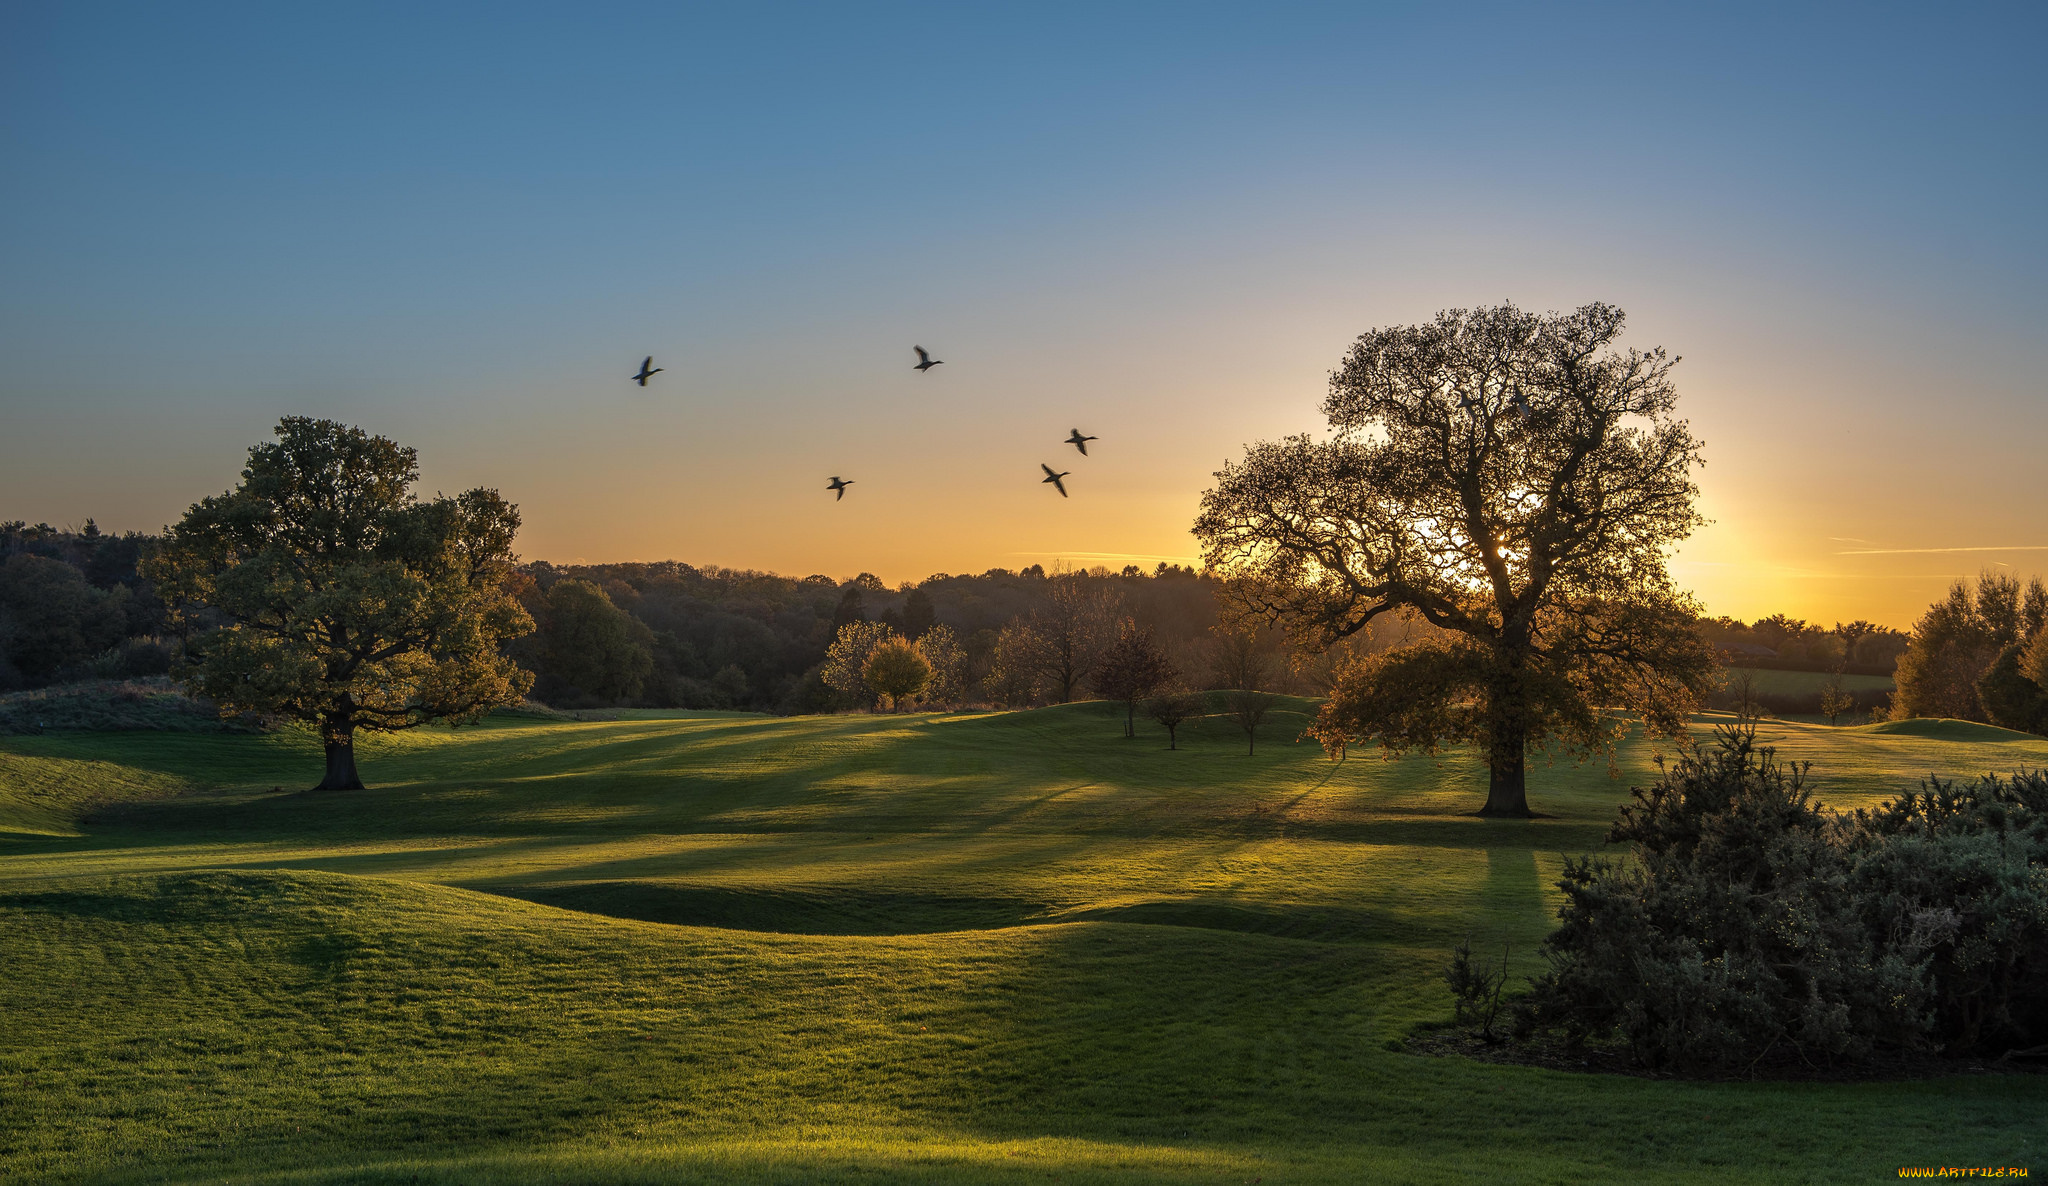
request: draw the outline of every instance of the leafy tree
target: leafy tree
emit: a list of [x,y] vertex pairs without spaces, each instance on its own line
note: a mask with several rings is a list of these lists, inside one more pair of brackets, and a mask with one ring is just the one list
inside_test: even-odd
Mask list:
[[1014,708],[1036,702],[1042,695],[1044,671],[1047,666],[1044,641],[1026,624],[1019,622],[1004,626],[997,635],[990,652],[990,668],[983,682],[984,691],[994,702]]
[[1106,699],[1124,701],[1127,709],[1125,737],[1135,738],[1135,715],[1137,702],[1148,697],[1178,674],[1154,640],[1150,629],[1139,627],[1134,620],[1126,618],[1119,624],[1118,637],[1104,652],[1093,673],[1092,682],[1097,694]]
[[0,566],[0,661],[15,668],[31,683],[44,683],[63,668],[113,647],[123,638],[129,590],[119,587],[112,593],[93,588],[77,568],[60,560],[28,553],[16,553]]
[[1693,507],[1700,444],[1674,413],[1677,397],[1665,351],[1612,350],[1624,322],[1620,309],[1594,303],[1568,315],[1526,313],[1511,305],[1441,313],[1432,324],[1374,330],[1359,339],[1333,378],[1323,410],[1337,434],[1325,442],[1306,435],[1260,444],[1218,473],[1194,527],[1212,569],[1235,579],[1225,594],[1236,617],[1285,624],[1300,647],[1324,648],[1386,614],[1412,610],[1445,635],[1357,664],[1337,686],[1312,731],[1333,751],[1373,736],[1393,750],[1467,740],[1485,747],[1490,774],[1484,815],[1527,816],[1526,755],[1531,744],[1556,743],[1576,753],[1608,748],[1623,730],[1614,707],[1632,709],[1657,733],[1677,734],[1710,681],[1712,656],[1693,627],[1694,607],[1669,582],[1665,552],[1701,521]]
[[728,664],[713,675],[711,682],[712,686],[725,697],[728,703],[738,704],[747,694],[747,679],[744,671],[737,664]]
[[1267,693],[1254,690],[1234,690],[1225,695],[1226,714],[1247,734],[1248,756],[1255,753],[1256,732],[1275,702],[1275,697]]
[[2048,629],[2034,634],[2030,643],[2013,642],[2001,649],[1974,687],[1991,723],[2007,728],[2039,734],[2048,734]]
[[1177,749],[1177,729],[1186,722],[1201,716],[1206,712],[1206,703],[1200,695],[1183,687],[1170,686],[1147,703],[1147,715],[1169,731],[1169,749]]
[[958,703],[965,693],[968,664],[966,652],[951,629],[942,625],[932,625],[914,642],[918,652],[929,667],[930,677],[923,694],[928,701],[950,705]]
[[872,648],[864,665],[863,674],[867,686],[893,709],[901,711],[908,700],[924,688],[931,674],[929,666],[913,644],[900,638],[888,638]]
[[640,621],[618,607],[604,590],[589,581],[572,578],[556,582],[546,593],[546,606],[538,631],[548,676],[595,700],[614,702],[637,698],[653,669],[653,633]]
[[1939,717],[1983,721],[1988,718],[1976,687],[2003,649],[2021,641],[2023,590],[2016,578],[1988,571],[1974,584],[1958,579],[1940,602],[1934,603],[1915,625],[1910,644],[1898,662],[1893,708],[1894,718]]
[[520,515],[495,491],[481,488],[423,501],[411,492],[418,475],[415,450],[333,421],[288,416],[276,427],[277,442],[253,446],[239,486],[191,506],[145,571],[181,615],[211,609],[229,623],[193,640],[180,675],[227,712],[271,713],[317,723],[327,757],[321,789],[360,789],[352,745],[357,731],[398,731],[438,720],[469,720],[523,695],[533,678],[500,653],[501,644],[532,629],[532,621],[504,589]]
[[896,636],[882,623],[855,621],[842,626],[828,650],[822,676],[826,685],[863,705],[874,703],[874,692],[867,680],[866,669],[869,657],[876,648]]
[[1854,697],[1845,690],[1843,675],[1838,671],[1830,673],[1823,684],[1819,705],[1821,714],[1827,718],[1831,726],[1836,724],[1842,714],[1852,711],[1854,707]]

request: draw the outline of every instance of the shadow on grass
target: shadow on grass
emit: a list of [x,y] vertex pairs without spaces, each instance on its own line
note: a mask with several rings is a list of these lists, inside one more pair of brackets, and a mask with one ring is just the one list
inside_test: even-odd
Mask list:
[[1314,904],[1295,906],[1189,898],[1073,908],[1019,898],[888,892],[864,893],[837,886],[813,891],[747,890],[628,881],[489,887],[486,892],[580,912],[665,924],[819,936],[904,936],[1081,922],[1112,922],[1153,927],[1177,927],[1339,944],[1378,942],[1429,943],[1437,937],[1433,930],[1392,912]]

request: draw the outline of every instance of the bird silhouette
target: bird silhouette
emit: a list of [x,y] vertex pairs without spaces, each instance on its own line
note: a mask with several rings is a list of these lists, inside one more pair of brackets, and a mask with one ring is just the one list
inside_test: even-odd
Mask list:
[[1525,395],[1517,389],[1511,396],[1514,405],[1520,415],[1525,419],[1530,417],[1533,413]]
[[1086,442],[1100,439],[1096,437],[1083,435],[1078,428],[1071,430],[1070,436],[1066,439],[1066,443],[1073,444],[1082,455],[1087,455]]
[[1052,470],[1050,466],[1041,463],[1041,468],[1047,476],[1041,482],[1054,484],[1064,498],[1069,496],[1065,488],[1062,479],[1072,471],[1060,472]]
[[845,488],[853,484],[853,480],[844,480],[834,475],[826,488],[835,492],[835,501],[843,500]]
[[942,365],[942,360],[932,359],[926,349],[921,346],[913,346],[921,361],[913,368],[923,372],[936,365]]
[[634,378],[639,386],[645,387],[649,378],[654,374],[659,373],[666,368],[651,368],[652,359],[650,355],[645,358],[639,372]]

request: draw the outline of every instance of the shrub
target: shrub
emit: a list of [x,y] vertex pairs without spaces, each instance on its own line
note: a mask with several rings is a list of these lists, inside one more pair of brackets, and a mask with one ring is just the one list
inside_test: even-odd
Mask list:
[[2048,1021],[2048,777],[1987,778],[1963,787],[1937,781],[1871,812],[1843,815],[1824,811],[1806,784],[1806,767],[1780,764],[1770,750],[1755,748],[1753,729],[1722,729],[1712,750],[1681,760],[1623,810],[1608,839],[1631,846],[1628,861],[1589,858],[1567,861],[1561,926],[1544,943],[1549,966],[1519,1008],[1518,1028],[1560,1030],[1569,1041],[1619,1040],[1642,1064],[1683,1071],[1747,1070],[1767,1061],[1854,1062],[1896,1050],[1989,1054],[2041,1042]]
[[1453,958],[1443,974],[1455,1000],[1455,1019],[1458,1024],[1476,1029],[1487,1042],[1496,1041],[1494,1026],[1503,1008],[1503,990],[1507,981],[1508,953],[1504,947],[1501,964],[1496,968],[1486,961],[1473,959],[1469,938],[1454,950]]
[[926,686],[932,670],[914,645],[899,638],[890,638],[877,645],[868,655],[863,670],[865,681],[875,694],[896,711],[907,707],[910,700]]

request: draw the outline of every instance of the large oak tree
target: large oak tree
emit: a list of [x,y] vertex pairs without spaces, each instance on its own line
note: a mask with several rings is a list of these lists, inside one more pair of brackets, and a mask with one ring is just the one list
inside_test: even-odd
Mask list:
[[468,720],[522,696],[533,678],[501,653],[501,644],[532,629],[532,621],[503,585],[519,520],[517,509],[488,488],[423,501],[411,493],[417,470],[415,450],[333,421],[288,416],[276,427],[277,442],[253,446],[237,488],[194,504],[168,534],[148,574],[179,613],[220,624],[193,639],[182,674],[192,688],[228,710],[274,714],[316,723],[325,747],[326,770],[319,789],[360,789],[352,744],[357,731],[396,731],[438,720]]
[[1674,412],[1677,397],[1666,352],[1616,349],[1624,314],[1597,302],[1567,315],[1527,313],[1513,306],[1447,311],[1426,325],[1376,329],[1361,336],[1332,378],[1324,410],[1334,434],[1261,443],[1218,473],[1194,527],[1210,565],[1233,580],[1226,594],[1236,615],[1279,622],[1302,647],[1326,648],[1387,614],[1417,614],[1442,631],[1427,641],[1361,661],[1340,678],[1313,731],[1332,751],[1372,738],[1395,751],[1466,740],[1484,746],[1491,772],[1484,815],[1527,816],[1526,757],[1531,745],[1554,744],[1578,754],[1609,746],[1624,728],[1614,708],[1638,711],[1654,731],[1676,733],[1707,687],[1713,659],[1692,627],[1694,608],[1668,579],[1667,550],[1699,523],[1691,474],[1701,446]]

